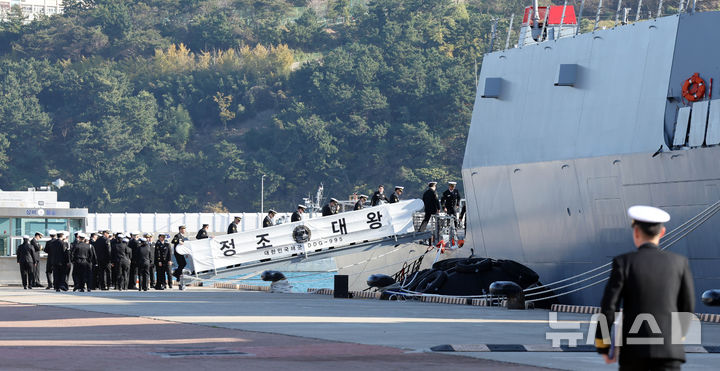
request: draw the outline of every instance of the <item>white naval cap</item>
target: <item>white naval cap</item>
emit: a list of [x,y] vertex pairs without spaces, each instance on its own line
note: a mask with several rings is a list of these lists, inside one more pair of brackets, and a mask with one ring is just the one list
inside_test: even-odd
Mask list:
[[77,234],[78,238],[83,238],[83,239],[87,237],[87,235],[83,232],[78,232]]
[[338,200],[334,198],[330,198],[330,201],[333,202],[339,203],[339,201]]
[[25,239],[29,239],[31,238],[27,235],[23,235],[22,238]]
[[298,204],[297,208],[306,209],[306,206],[301,204]]
[[357,197],[359,198],[363,198],[367,199],[368,197],[368,196],[364,194],[361,194]]
[[397,190],[404,190],[404,186],[397,186],[397,184],[394,188]]
[[129,239],[128,238],[124,238],[123,237],[122,242],[127,243],[129,242]]
[[117,237],[121,239],[125,238],[125,234],[123,233],[118,233]]
[[454,181],[449,181],[448,184],[451,185],[455,185],[458,183]]
[[57,233],[57,231],[53,229],[49,229],[51,230],[48,230],[48,235],[56,235]]
[[147,239],[145,237],[141,237],[138,239],[142,242],[147,242]]
[[639,205],[629,207],[628,212],[628,216],[632,219],[639,222],[652,223],[667,223],[670,219],[670,215],[663,210],[655,207]]

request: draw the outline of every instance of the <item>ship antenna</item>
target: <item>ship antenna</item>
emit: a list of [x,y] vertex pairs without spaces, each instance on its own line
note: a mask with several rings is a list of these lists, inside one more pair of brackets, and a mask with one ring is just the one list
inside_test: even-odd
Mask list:
[[[539,23],[540,19],[539,15],[538,0],[534,0],[533,3],[533,25],[531,33],[532,38],[536,41],[540,41],[540,36],[541,32],[539,28]],[[547,10],[546,13],[547,15]]]
[[534,0],[533,3],[533,28],[536,29],[539,27],[539,19],[538,0]]
[[496,35],[497,26],[498,20],[496,17],[493,21],[492,27],[492,31],[490,43],[488,53],[492,52],[494,49],[494,43]]
[[509,47],[510,38],[514,19],[514,13],[512,13],[511,16],[508,28],[507,38],[506,36],[505,50],[506,49],[510,48]]
[[599,0],[599,4],[598,4],[595,22],[593,28],[593,32],[597,29],[600,17],[600,13],[602,8],[603,2],[603,0]]
[[562,29],[564,22],[565,15],[567,4],[567,0],[565,0],[563,6],[563,12],[562,10],[560,25],[558,29],[557,35],[555,35],[555,40],[559,39],[561,35]]
[[662,14],[662,10],[663,0],[660,0],[658,6],[658,10],[656,16],[656,18],[660,18]]
[[579,34],[581,27],[581,22],[583,10],[584,8],[585,0],[582,0],[581,3],[579,12],[577,18],[577,22],[576,35]]
[[618,0],[618,3],[615,16],[615,20],[613,28],[614,27],[616,27],[618,23],[620,10],[621,10],[622,0]]
[[642,0],[639,0],[638,5],[637,11],[636,14],[635,22],[638,22],[640,18],[640,14],[642,6]]

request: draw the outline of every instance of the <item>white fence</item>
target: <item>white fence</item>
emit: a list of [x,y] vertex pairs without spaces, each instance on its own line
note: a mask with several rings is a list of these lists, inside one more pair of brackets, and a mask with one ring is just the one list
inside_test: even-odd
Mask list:
[[[187,236],[192,238],[203,224],[209,224],[209,235],[226,234],[228,226],[233,220],[235,216],[241,216],[242,220],[238,226],[238,232],[261,228],[263,219],[268,214],[254,213],[89,213],[87,217],[86,231],[93,232],[107,229],[116,232],[149,232],[154,234],[163,233],[176,234],[179,226],[183,225],[187,226]],[[291,213],[280,213],[274,217],[276,222],[280,221],[289,222]]]

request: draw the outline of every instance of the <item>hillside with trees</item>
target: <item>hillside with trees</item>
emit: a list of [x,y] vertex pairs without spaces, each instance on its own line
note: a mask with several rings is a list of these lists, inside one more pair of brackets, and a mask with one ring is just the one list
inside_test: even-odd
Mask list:
[[[407,197],[419,197],[427,180],[458,180],[475,94],[475,72],[489,46],[493,18],[498,18],[497,50],[503,46],[510,13],[520,14],[528,1],[445,0],[65,0],[65,13],[28,22],[17,7],[0,24],[0,190],[18,190],[45,184],[59,177],[67,182],[58,197],[95,212],[251,211],[260,209],[260,177],[265,174],[265,206],[287,211],[323,183],[328,197],[344,198],[353,193],[370,193],[378,183],[406,185]],[[603,19],[606,23],[614,11],[607,10]],[[703,2],[703,7],[714,7],[716,2]],[[645,1],[650,10],[657,1]]]

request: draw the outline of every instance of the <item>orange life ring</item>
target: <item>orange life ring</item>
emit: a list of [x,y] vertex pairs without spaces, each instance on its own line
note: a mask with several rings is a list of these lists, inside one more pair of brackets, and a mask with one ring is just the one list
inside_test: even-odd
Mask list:
[[683,84],[682,93],[683,97],[689,101],[692,102],[698,101],[704,97],[706,88],[705,85],[705,81],[699,77],[699,73],[695,73],[691,78],[685,80]]

